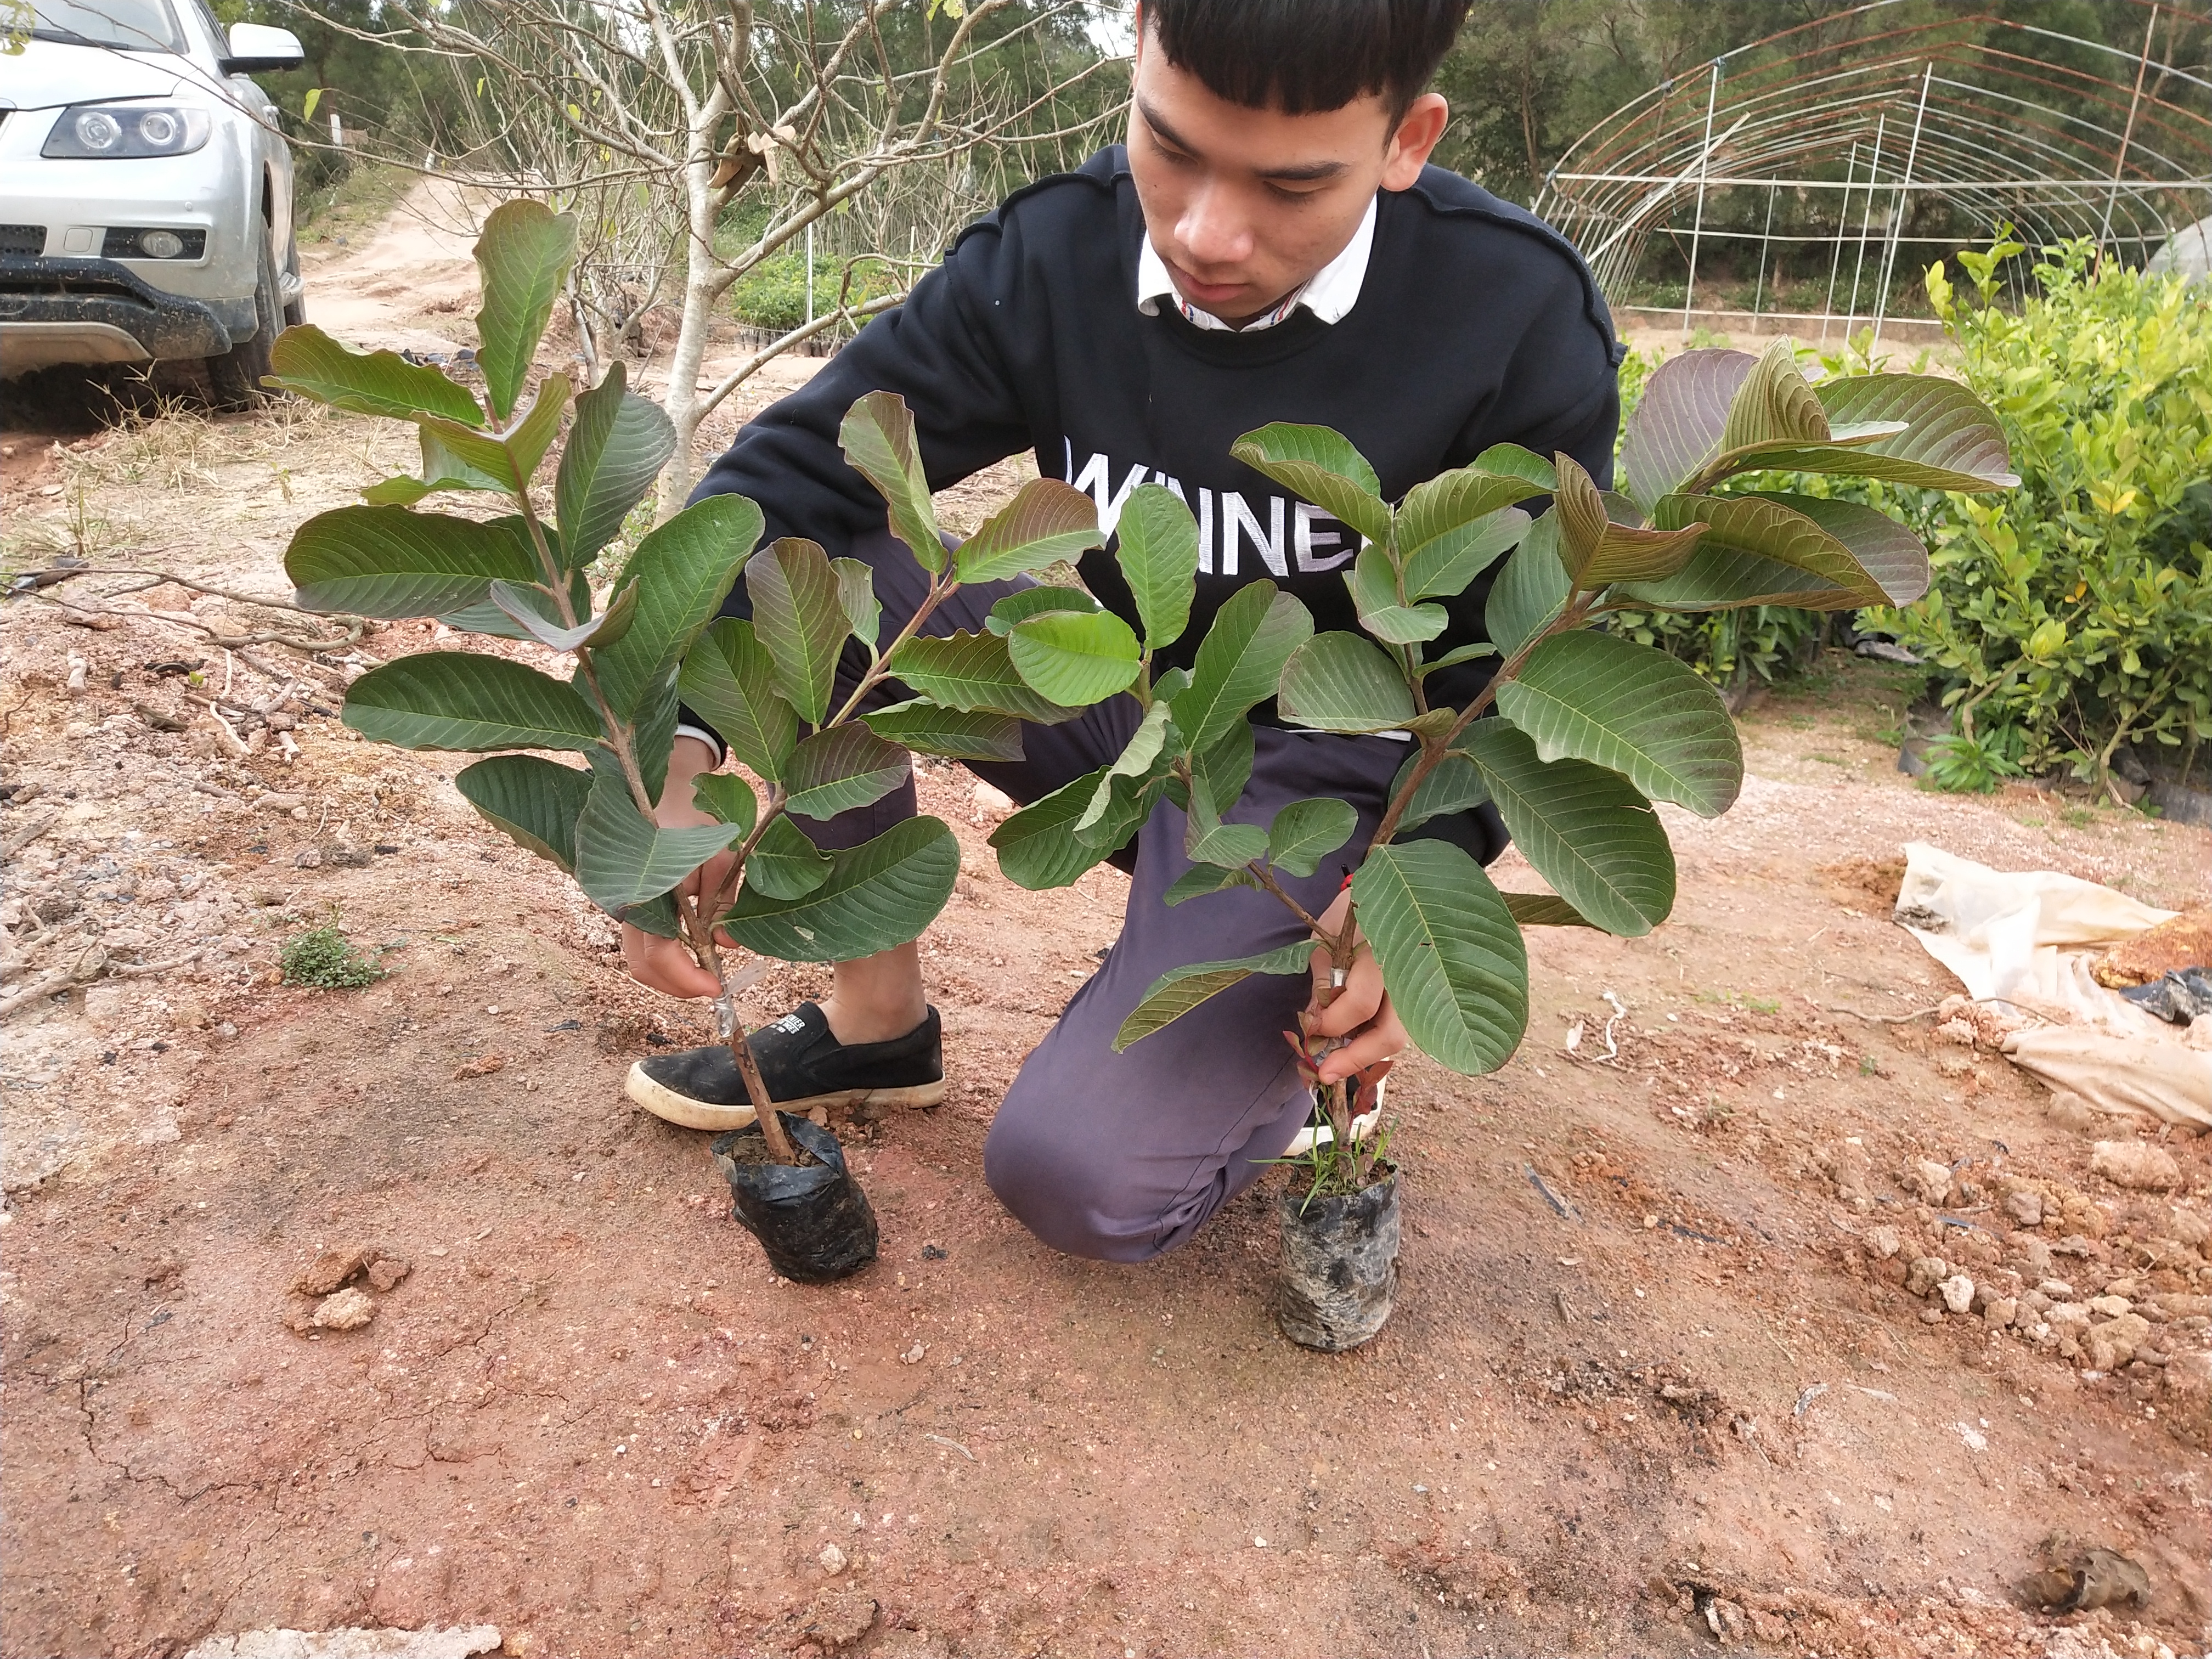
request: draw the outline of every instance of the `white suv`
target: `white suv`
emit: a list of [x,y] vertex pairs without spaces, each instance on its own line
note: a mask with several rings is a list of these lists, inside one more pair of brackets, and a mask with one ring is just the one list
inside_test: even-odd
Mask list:
[[289,31],[246,23],[222,31],[203,0],[32,0],[29,33],[0,43],[0,380],[51,365],[204,359],[217,402],[234,406],[255,402],[276,332],[305,316],[292,233],[292,161],[272,102],[247,76],[300,65],[303,51]]

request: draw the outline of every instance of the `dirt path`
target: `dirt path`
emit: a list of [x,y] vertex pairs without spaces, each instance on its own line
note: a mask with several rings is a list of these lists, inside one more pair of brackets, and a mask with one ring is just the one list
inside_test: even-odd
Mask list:
[[[88,977],[8,1018],[0,1352],[8,1375],[3,1647],[10,1653],[173,1654],[210,1633],[279,1626],[498,1624],[512,1654],[1376,1655],[1717,1650],[1865,1655],[2202,1653],[2212,1611],[2207,1344],[2212,1142],[2169,1137],[2182,1188],[2128,1193],[2088,1173],[2090,1144],[2134,1125],[2069,1125],[2002,1060],[1936,1040],[1913,1014],[1953,988],[1887,915],[1901,842],[1924,838],[2003,866],[2065,868],[2169,904],[2207,896],[2212,836],[2016,791],[1984,801],[1921,795],[1888,769],[1901,695],[1891,672],[1831,658],[1813,687],[1747,717],[1752,779],[1737,811],[1712,825],[1669,814],[1683,872],[1676,916],[1646,940],[1539,935],[1529,1038],[1505,1071],[1470,1082],[1415,1060],[1393,1093],[1410,1191],[1400,1312],[1369,1348],[1328,1359],[1287,1346],[1268,1319],[1274,1186],[1264,1182],[1176,1257],[1127,1268],[1055,1257],[1004,1216],[980,1180],[981,1140],[1011,1073],[1115,933],[1123,884],[1104,870],[1049,905],[997,877],[963,773],[925,768],[923,799],[961,833],[967,873],[924,947],[955,1085],[946,1104],[846,1132],[884,1231],[879,1265],[826,1291],[775,1281],[735,1224],[702,1142],[629,1107],[621,1073],[651,1043],[704,1039],[699,1012],[647,996],[614,968],[608,924],[465,809],[452,761],[355,743],[331,715],[352,672],[428,638],[408,624],[312,665],[277,644],[228,655],[176,621],[77,627],[51,603],[13,601],[0,617],[0,774],[17,850],[6,876],[9,993],[72,964]],[[1,502],[9,568],[88,532],[95,551],[274,593],[289,527],[408,460],[406,441],[363,421],[289,410],[258,422],[167,421],[70,449]],[[1910,1292],[1908,1263],[1940,1255],[1991,1286],[2066,1280],[2070,1298],[2118,1293],[2154,1315],[2153,1355],[2110,1376]],[[2051,1617],[2026,1602],[2027,1576],[2093,1545],[2126,1553],[2150,1573],[2149,1603]],[[367,1328],[300,1330],[301,1273],[327,1250],[387,1257]],[[388,975],[357,992],[276,985],[280,942],[333,916]],[[234,757],[175,665],[276,716]],[[117,600],[236,629],[259,614],[167,586]],[[756,1019],[825,984],[798,967],[750,994]],[[2001,1200],[2025,1183],[2048,1219],[2027,1229]],[[1952,1192],[1915,1191],[1921,1159],[1952,1167]],[[59,589],[91,610],[113,580]]]

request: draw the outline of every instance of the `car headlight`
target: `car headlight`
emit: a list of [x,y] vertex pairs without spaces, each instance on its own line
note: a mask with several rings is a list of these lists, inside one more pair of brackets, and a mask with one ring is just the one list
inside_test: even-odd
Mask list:
[[203,148],[209,140],[212,125],[207,112],[189,106],[123,104],[70,106],[60,113],[40,153],[51,159],[143,158],[181,155]]

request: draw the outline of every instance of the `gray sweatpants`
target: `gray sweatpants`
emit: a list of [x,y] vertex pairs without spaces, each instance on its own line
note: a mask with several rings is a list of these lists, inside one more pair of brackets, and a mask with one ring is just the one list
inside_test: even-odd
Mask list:
[[[1186,870],[1183,813],[1164,800],[1117,862],[1133,877],[1122,932],[1103,963],[1024,1064],[997,1112],[985,1145],[985,1179],[1008,1210],[1043,1242],[1070,1254],[1111,1261],[1139,1261],[1181,1245],[1224,1203],[1251,1184],[1304,1126],[1310,1103],[1283,1036],[1310,994],[1304,976],[1254,975],[1118,1055],[1109,1044],[1123,1020],[1161,974],[1194,961],[1237,958],[1294,943],[1304,930],[1273,895],[1239,887],[1168,908],[1161,896]],[[1406,743],[1259,727],[1251,782],[1231,820],[1265,825],[1285,802],[1308,796],[1340,796],[1358,809],[1359,830],[1341,858],[1325,860],[1312,878],[1282,884],[1315,915],[1334,900],[1351,858],[1377,827],[1389,782],[1409,752]],[[964,763],[969,770],[1025,805],[1116,758],[1139,724],[1136,700],[1123,695],[1059,726],[1024,725],[1024,759],[1017,763]],[[921,604],[927,580],[906,548],[886,533],[859,541],[851,551],[872,566],[889,634]],[[912,778],[871,806],[799,825],[824,848],[856,845],[917,812]],[[931,635],[981,630],[992,603],[1026,581],[964,586],[925,626]],[[1493,809],[1432,824],[1486,862],[1506,844]],[[841,695],[848,695],[866,665],[856,645],[840,666]],[[901,686],[880,688],[881,705],[913,695]],[[742,586],[727,609],[749,613]]]

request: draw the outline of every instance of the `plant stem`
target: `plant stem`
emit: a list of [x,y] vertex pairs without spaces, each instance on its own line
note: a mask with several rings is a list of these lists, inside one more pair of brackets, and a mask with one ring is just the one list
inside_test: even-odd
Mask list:
[[933,580],[921,606],[888,647],[882,650],[843,705],[818,729],[826,730],[848,720],[866,694],[890,676],[890,661],[899,647],[915,635],[921,624],[959,586],[950,562],[954,556],[948,551],[946,570]]
[[1498,671],[1441,738],[1421,741],[1421,753],[1407,781],[1391,799],[1367,850],[1389,843],[1416,791],[1441,762],[1455,740],[1493,703],[1498,685],[1513,678],[1535,648],[1551,635],[1578,626],[1590,610],[1589,599],[1577,607],[1571,594],[1559,616],[1546,627],[1536,631],[1510,656],[1502,662]]
[[744,1082],[770,1157],[781,1164],[795,1164],[798,1159],[772,1101],[737,1013],[721,955],[714,938],[716,906],[703,914],[697,900],[677,901],[689,949],[714,978],[722,993],[716,1007],[721,1035]]

